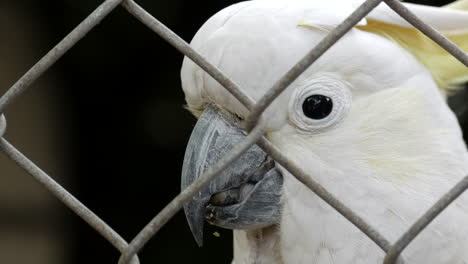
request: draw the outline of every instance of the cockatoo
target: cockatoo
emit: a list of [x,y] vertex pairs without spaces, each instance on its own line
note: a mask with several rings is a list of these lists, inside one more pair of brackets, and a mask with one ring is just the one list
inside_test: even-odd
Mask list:
[[[447,94],[468,79],[468,69],[409,24],[384,4],[380,4],[291,84],[263,114],[266,136],[279,150],[379,232],[392,244],[444,194],[468,173],[468,154],[457,119],[446,103]],[[276,264],[283,263],[381,263],[386,254],[363,233],[273,160],[256,144],[184,206],[189,225],[197,242],[202,245],[204,222],[234,230],[234,263]],[[350,0],[255,0],[235,4],[217,13],[204,24],[191,42],[192,46],[240,86],[243,92],[255,101],[259,100],[276,81],[363,2]],[[237,144],[247,136],[242,126],[249,114],[246,108],[218,83],[189,59],[185,58],[181,72],[182,84],[188,108],[199,120],[188,143],[182,174],[182,188],[186,187]],[[402,253],[401,259],[411,264],[442,263],[459,264],[468,263],[468,194],[463,194],[429,225]],[[456,9],[468,8],[468,1],[464,0],[443,8],[406,4],[409,9],[464,49],[468,51],[468,12]]]

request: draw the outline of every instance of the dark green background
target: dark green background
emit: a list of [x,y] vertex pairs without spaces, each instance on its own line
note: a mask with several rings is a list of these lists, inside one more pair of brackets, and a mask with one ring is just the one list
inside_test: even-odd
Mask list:
[[[127,240],[132,238],[174,197],[179,193],[179,178],[185,147],[195,120],[183,107],[184,98],[180,85],[179,72],[183,56],[131,16],[123,8],[119,7],[83,40],[68,53],[52,68],[60,84],[54,91],[58,117],[68,133],[68,142],[63,147],[72,176],[72,192],[78,196],[82,202],[100,216]],[[183,213],[179,212],[146,246],[139,256],[144,263],[230,263],[232,256],[231,242],[232,238],[229,231],[214,229],[208,231],[204,248],[198,248],[192,238]],[[46,40],[41,42],[42,56],[57,43],[102,2],[95,0],[51,0],[47,1],[23,0],[15,3],[29,16],[47,25],[47,31],[38,33]],[[205,1],[174,1],[140,0],[140,4],[188,42],[204,21],[220,9],[238,1],[209,0]],[[115,249],[79,218],[64,208],[64,221],[72,223],[66,231],[70,240],[74,241],[68,263],[116,263],[119,255]],[[441,5],[449,1],[423,1],[427,4]],[[221,232],[221,239],[210,235],[214,231]]]

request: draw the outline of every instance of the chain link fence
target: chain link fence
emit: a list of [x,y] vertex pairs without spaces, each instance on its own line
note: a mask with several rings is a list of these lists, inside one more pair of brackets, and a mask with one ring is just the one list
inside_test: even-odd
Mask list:
[[1,114],[0,121],[0,148],[7,156],[32,176],[56,197],[92,227],[121,253],[119,264],[140,263],[137,254],[150,239],[182,208],[183,204],[253,145],[257,144],[288,171],[363,232],[387,254],[384,264],[395,263],[401,253],[422,230],[442,211],[468,188],[468,175],[436,203],[393,244],[387,240],[369,224],[310,177],[299,167],[281,153],[264,135],[264,129],[259,121],[263,112],[293,81],[362,19],[378,5],[383,2],[468,67],[468,55],[444,36],[422,21],[397,0],[367,0],[307,54],[276,83],[258,102],[254,102],[242,92],[241,88],[220,70],[214,66],[182,39],[132,0],[107,0],[98,7],[24,75],[0,98],[0,113],[2,113],[45,72],[117,7],[121,5],[141,22],[202,68],[250,110],[250,115],[247,121],[247,127],[250,132],[246,139],[232,150],[201,177],[177,196],[146,225],[132,241],[128,242],[95,214],[18,150],[3,137],[7,128],[6,118]]

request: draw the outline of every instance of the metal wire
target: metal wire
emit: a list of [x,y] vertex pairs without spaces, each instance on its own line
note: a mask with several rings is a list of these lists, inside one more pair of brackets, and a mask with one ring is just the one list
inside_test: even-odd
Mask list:
[[438,201],[402,236],[390,249],[384,261],[384,264],[394,264],[401,253],[422,230],[428,225],[445,209],[455,200],[463,193],[468,189],[468,176],[467,176],[448,192]]
[[275,84],[256,104],[250,97],[243,93],[241,87],[191,47],[187,43],[132,0],[108,0],[103,3],[16,82],[0,99],[0,114],[49,68],[120,4],[131,14],[190,59],[216,80],[246,107],[250,112],[247,127],[252,130],[245,140],[237,146],[192,184],[184,190],[153,218],[129,244],[108,225],[20,152],[3,137],[6,129],[6,121],[4,116],[0,115],[0,149],[11,159],[31,175],[49,191],[105,238],[122,253],[119,264],[131,263],[138,264],[137,254],[143,247],[174,215],[183,205],[189,199],[253,145],[256,143],[295,177],[357,227],[387,253],[384,264],[394,263],[403,251],[419,233],[449,205],[468,188],[468,175],[444,196],[429,210],[393,245],[374,228],[357,214],[336,198],[292,161],[281,153],[269,140],[263,137],[264,129],[259,119],[265,110],[290,84],[372,10],[383,1],[391,8],[411,24],[437,43],[468,67],[468,55],[448,39],[420,19],[397,0],[367,0],[352,13],[347,19],[331,32],[301,60],[282,77]]
[[256,126],[247,137],[225,156],[209,169],[199,178],[197,180],[184,190],[155,217],[132,241],[119,260],[119,264],[123,264],[127,263],[129,259],[141,249],[146,243],[168,220],[174,216],[176,212],[182,208],[183,204],[195,195],[199,191],[231,164],[236,161],[239,157],[259,140],[264,135],[264,128],[261,126]]
[[[111,228],[102,220],[72,195],[68,192],[59,184],[55,181],[26,157],[13,146],[4,138],[0,138],[0,148],[5,154],[33,177],[58,199],[84,220],[113,245],[117,249],[122,252],[127,248],[128,244],[120,235]],[[134,264],[139,264],[138,258],[134,258],[131,263]]]
[[241,102],[249,110],[253,107],[254,101],[242,92],[238,84],[237,84],[222,72],[215,66],[207,61],[201,54],[197,52],[179,36],[170,30],[163,24],[147,12],[132,0],[127,0],[123,2],[123,6],[133,15],[140,21],[147,26],[165,40],[207,72],[212,77],[217,81]]
[[301,182],[312,190],[316,194],[342,215],[356,226],[381,248],[385,252],[389,251],[390,245],[389,241],[385,238],[374,228],[344,204],[338,200],[329,192],[298,166],[293,163],[286,157],[266,138],[262,138],[258,144],[264,151],[270,154],[273,159],[281,165],[293,175]]
[[260,116],[271,103],[295,80],[313,63],[325,53],[330,48],[336,43],[350,30],[379,4],[384,0],[367,0],[361,5],[347,18],[333,30],[321,41],[304,57],[297,63],[278,81],[274,85],[258,102],[252,110],[247,122],[247,129],[252,128],[257,122]]
[[401,3],[397,0],[384,0],[387,5],[411,24],[439,45],[456,58],[463,64],[468,67],[468,55],[459,47],[451,41],[436,30],[431,26],[420,19],[413,13]]
[[[366,234],[382,248],[386,251],[389,246],[389,242],[384,238],[373,228],[343,204],[335,198],[319,184],[309,177],[297,166],[296,166],[278,151],[275,151],[275,160],[281,163],[285,167],[296,173],[292,173],[300,181],[316,192],[320,197]],[[317,45],[318,49],[314,48],[307,56],[298,63],[299,67],[294,67],[295,71],[303,71],[308,67],[307,63],[311,64],[316,60],[323,49],[327,50],[329,48],[353,26],[359,22],[374,7],[382,0],[372,0],[364,3],[357,11],[352,13],[343,23],[334,30]],[[186,56],[192,56],[195,52],[186,42],[141,8],[133,1],[125,1],[123,5],[134,15],[138,15],[139,19],[164,39],[174,46]],[[234,96],[242,103],[248,108],[252,108],[252,99],[245,95],[235,83],[232,87],[234,91],[228,90]],[[198,55],[193,62],[206,70],[214,78],[225,75],[216,68],[215,72],[209,72],[209,63],[202,56]],[[264,139],[263,145],[265,151],[271,155],[274,150],[269,142]],[[296,73],[288,73],[282,79],[283,83],[287,82],[291,83]],[[271,89],[264,97],[265,98],[269,97],[271,93]],[[226,79],[222,76],[221,81]],[[234,83],[228,83],[229,86]]]
[[4,115],[2,115],[4,114],[0,115],[0,139],[5,134],[7,126],[7,123]]
[[114,9],[119,5],[122,0],[107,0],[95,10],[69,34],[51,50],[42,58],[13,85],[0,99],[0,113],[3,113],[7,106],[10,104],[19,96],[35,81],[67,52],[92,29],[98,24]]

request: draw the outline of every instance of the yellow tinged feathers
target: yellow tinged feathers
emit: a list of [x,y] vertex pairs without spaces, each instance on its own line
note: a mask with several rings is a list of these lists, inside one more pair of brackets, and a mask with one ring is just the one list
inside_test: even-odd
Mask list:
[[[390,39],[396,42],[411,53],[423,64],[427,67],[443,92],[448,93],[455,88],[468,81],[468,68],[433,41],[427,37],[417,29],[404,27],[368,19],[368,24],[364,26],[358,26],[359,29],[381,35]],[[455,43],[465,51],[468,51],[468,30],[461,34],[446,34],[445,36]],[[468,11],[468,0],[461,0],[453,3],[445,8],[460,9],[464,8]],[[460,25],[464,29],[468,29],[468,25]]]
[[466,0],[459,0],[445,6],[444,7],[452,9],[464,10],[468,10],[468,1]]

